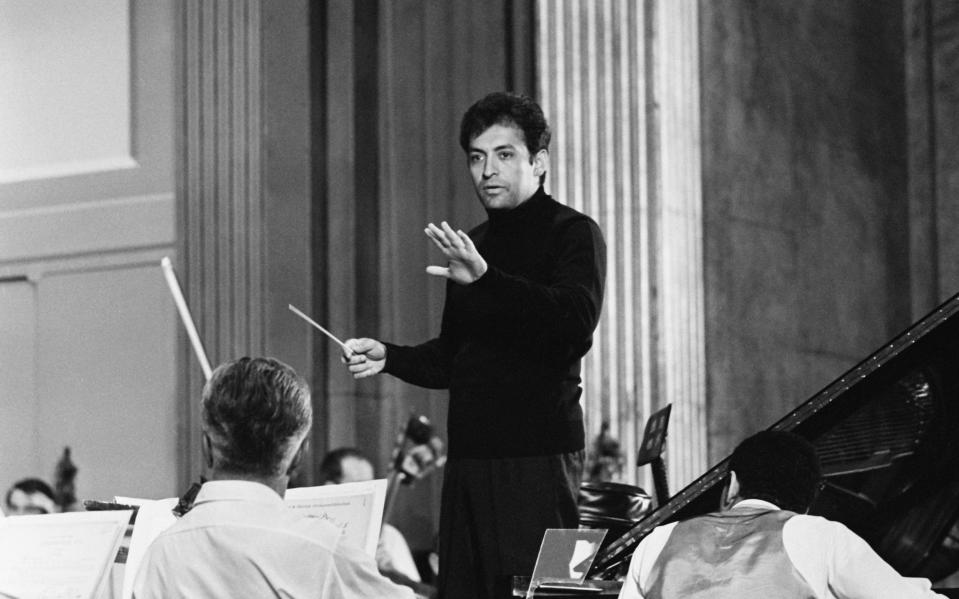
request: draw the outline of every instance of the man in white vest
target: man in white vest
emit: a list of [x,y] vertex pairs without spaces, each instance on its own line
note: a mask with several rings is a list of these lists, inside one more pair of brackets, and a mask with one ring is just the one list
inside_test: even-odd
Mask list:
[[731,455],[729,480],[723,494],[722,511],[655,528],[640,544],[634,554],[619,599],[725,598],[754,599],[774,597],[781,599],[921,599],[939,597],[927,579],[902,577],[861,538],[841,523],[806,514],[822,481],[820,463],[814,448],[800,436],[782,431],[763,431],[743,441]]

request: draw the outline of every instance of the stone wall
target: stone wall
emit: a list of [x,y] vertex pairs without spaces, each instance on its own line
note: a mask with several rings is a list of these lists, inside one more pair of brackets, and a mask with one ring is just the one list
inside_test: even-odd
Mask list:
[[704,244],[706,285],[706,340],[710,461],[722,459],[742,437],[768,426],[911,323],[907,170],[907,136],[902,5],[895,2],[701,2]]

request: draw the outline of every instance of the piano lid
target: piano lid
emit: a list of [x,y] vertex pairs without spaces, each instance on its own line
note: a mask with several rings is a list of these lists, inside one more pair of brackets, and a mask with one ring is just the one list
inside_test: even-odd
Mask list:
[[[808,439],[816,448],[824,468],[824,485],[810,513],[842,522],[865,539],[885,559],[903,575],[940,579],[959,569],[959,353],[959,293],[775,423],[770,429],[792,431]],[[728,456],[613,542],[596,558],[591,574],[607,577],[622,573],[638,543],[656,526],[717,510],[729,462]]]

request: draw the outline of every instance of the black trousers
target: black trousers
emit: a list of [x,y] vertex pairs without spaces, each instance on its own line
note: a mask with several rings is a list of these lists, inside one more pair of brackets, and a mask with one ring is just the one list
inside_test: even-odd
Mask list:
[[510,596],[512,575],[529,576],[532,572],[545,530],[549,528],[576,528],[578,524],[577,496],[582,474],[584,451],[565,454],[518,458],[478,459],[450,459],[444,469],[439,538],[439,567],[438,586],[440,599],[504,599]]

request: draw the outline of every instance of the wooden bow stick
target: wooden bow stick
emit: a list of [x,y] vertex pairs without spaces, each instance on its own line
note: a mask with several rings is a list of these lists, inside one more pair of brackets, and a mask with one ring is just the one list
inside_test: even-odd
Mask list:
[[161,261],[161,265],[166,280],[171,292],[178,311],[196,355],[200,363],[201,368],[207,381],[212,377],[212,370],[201,342],[186,302],[179,285],[169,257],[164,257]]

